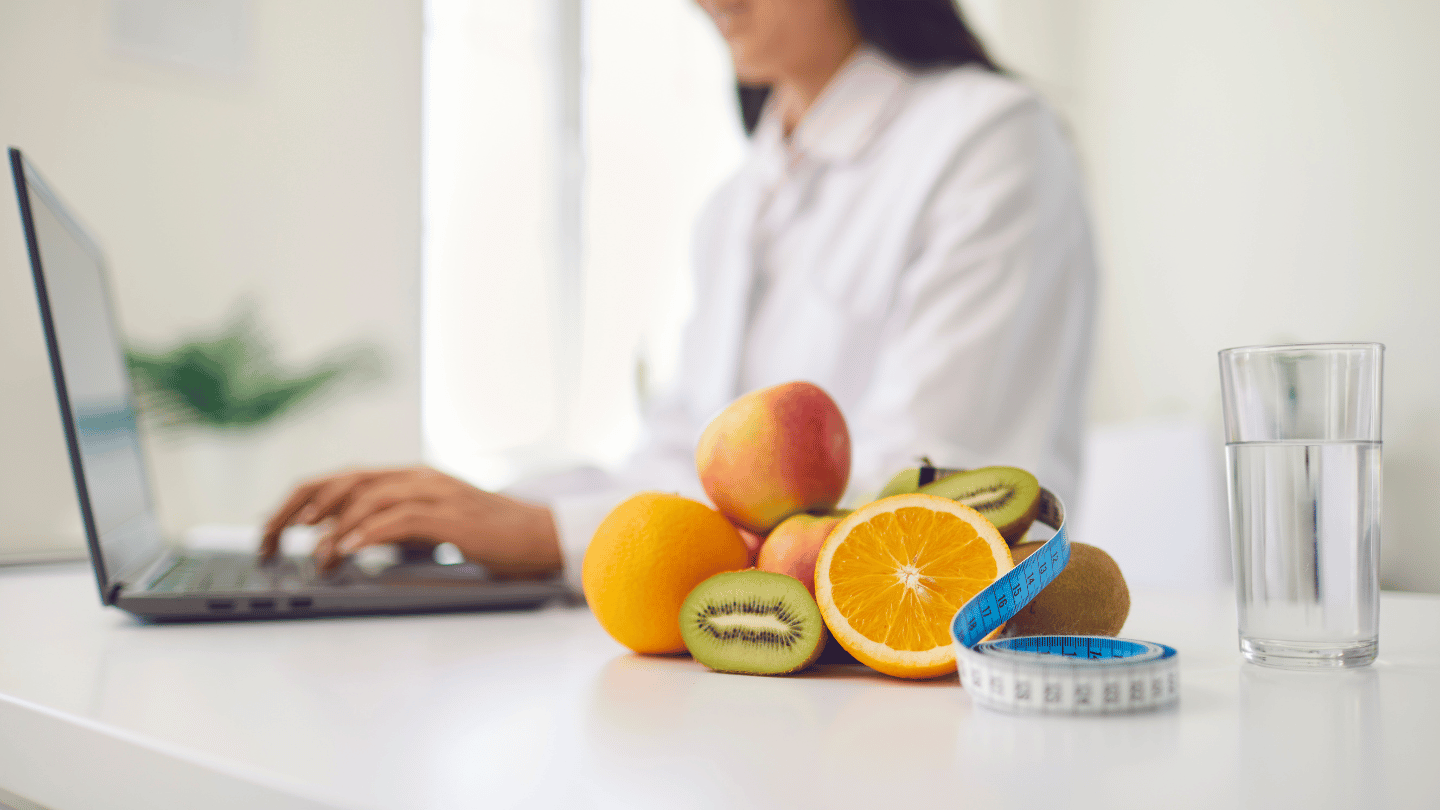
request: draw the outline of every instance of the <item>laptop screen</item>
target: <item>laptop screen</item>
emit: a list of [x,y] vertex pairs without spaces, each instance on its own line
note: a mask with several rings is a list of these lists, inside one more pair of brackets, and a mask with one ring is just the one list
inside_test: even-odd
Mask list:
[[149,496],[145,466],[140,447],[133,396],[107,288],[103,258],[94,242],[69,214],[27,161],[11,150],[27,237],[31,240],[32,264],[64,421],[86,526],[103,590],[135,574],[162,550],[162,541]]

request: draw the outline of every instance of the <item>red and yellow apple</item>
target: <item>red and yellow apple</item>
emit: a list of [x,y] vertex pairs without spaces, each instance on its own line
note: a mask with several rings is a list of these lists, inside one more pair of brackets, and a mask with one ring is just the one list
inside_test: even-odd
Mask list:
[[845,491],[850,471],[850,437],[840,408],[824,390],[809,382],[792,382],[750,392],[735,400],[713,419],[702,434],[696,451],[697,469],[703,487],[717,508],[737,525],[763,536],[787,517],[802,512],[823,512],[833,509]]
[[789,575],[801,581],[814,596],[815,563],[823,544],[835,527],[849,514],[849,509],[821,514],[800,513],[785,519],[768,536],[760,549],[754,565],[760,570]]

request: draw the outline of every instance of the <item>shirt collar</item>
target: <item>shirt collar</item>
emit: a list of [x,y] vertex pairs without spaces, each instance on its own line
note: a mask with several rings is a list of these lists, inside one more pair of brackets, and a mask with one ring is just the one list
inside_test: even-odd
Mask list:
[[901,92],[912,78],[905,68],[870,46],[862,46],[832,79],[785,144],[781,123],[773,105],[766,106],[755,135],[756,146],[769,149],[777,148],[828,162],[847,162],[855,159],[876,136],[888,120]]

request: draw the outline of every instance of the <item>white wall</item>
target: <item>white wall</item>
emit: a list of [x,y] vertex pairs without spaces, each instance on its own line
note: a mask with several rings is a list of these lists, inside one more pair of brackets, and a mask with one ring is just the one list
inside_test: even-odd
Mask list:
[[1070,119],[1089,177],[1106,278],[1091,416],[1100,424],[1186,415],[1210,425],[1219,448],[1218,349],[1271,342],[1363,340],[1386,343],[1385,495],[1382,582],[1386,587],[1440,591],[1440,543],[1433,542],[1433,500],[1440,487],[1440,376],[1434,373],[1440,330],[1433,304],[1440,296],[1440,149],[1440,47],[1440,4],[1410,0],[971,0],[966,4],[1001,56],[1052,97]]
[[[300,477],[344,464],[405,462],[419,459],[418,370],[420,51],[422,21],[420,4],[342,0],[234,0],[192,4],[240,20],[235,49],[215,64],[159,62],[157,53],[116,38],[115,12],[166,8],[165,0],[49,0],[0,3],[0,141],[22,147],[101,241],[109,256],[123,325],[136,340],[159,346],[219,324],[243,296],[257,300],[283,362],[301,365],[340,345],[364,339],[380,345],[391,360],[388,379],[291,419],[231,452],[196,438],[158,437],[159,473],[168,521],[255,521]],[[12,192],[0,195],[0,491],[0,547],[78,542],[78,524]],[[207,480],[237,482],[196,508],[183,508],[193,482]]]

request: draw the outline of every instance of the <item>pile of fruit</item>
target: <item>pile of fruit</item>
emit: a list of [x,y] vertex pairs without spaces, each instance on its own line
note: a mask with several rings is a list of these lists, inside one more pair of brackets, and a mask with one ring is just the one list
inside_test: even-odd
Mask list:
[[[643,492],[617,507],[598,527],[582,565],[584,594],[601,625],[619,642],[640,653],[665,654],[687,651],[713,670],[756,674],[796,672],[816,662],[830,637],[862,664],[901,678],[930,678],[953,672],[956,666],[948,625],[959,607],[1043,544],[1022,542],[1039,509],[1040,485],[1032,474],[1010,466],[961,471],[922,466],[899,472],[874,500],[850,512],[835,509],[850,478],[850,439],[841,411],[827,393],[810,383],[795,382],[753,392],[731,403],[704,431],[697,449],[697,469],[706,492],[718,509],[674,494]],[[1072,542],[1071,561],[1063,573],[1003,628],[1004,635],[1117,634],[1129,613],[1129,592],[1115,562],[1099,548]]]

